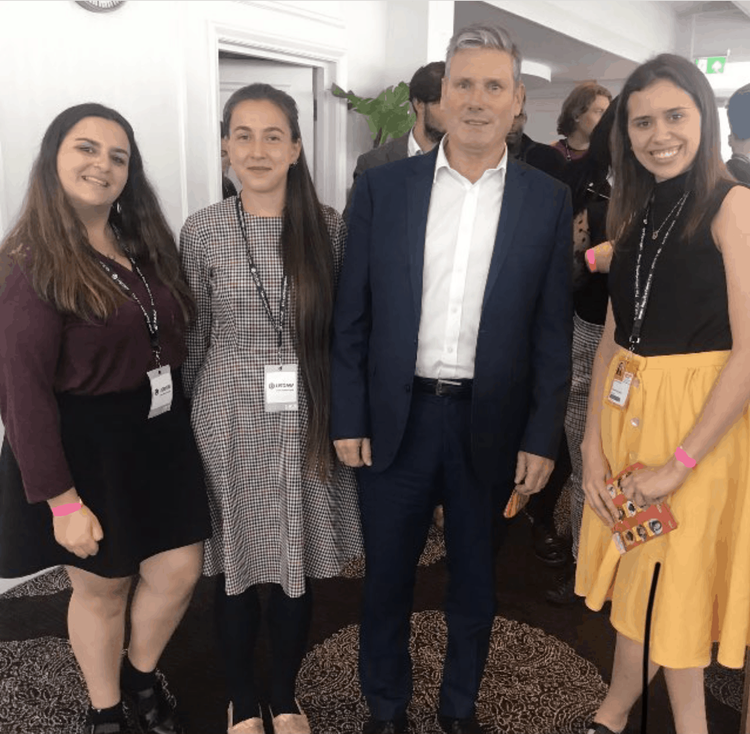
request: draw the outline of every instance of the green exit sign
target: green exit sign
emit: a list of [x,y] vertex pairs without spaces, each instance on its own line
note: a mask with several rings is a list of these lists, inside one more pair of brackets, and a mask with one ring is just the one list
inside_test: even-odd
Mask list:
[[720,74],[724,73],[726,62],[726,56],[719,56],[715,57],[708,57],[696,59],[695,63],[704,74]]

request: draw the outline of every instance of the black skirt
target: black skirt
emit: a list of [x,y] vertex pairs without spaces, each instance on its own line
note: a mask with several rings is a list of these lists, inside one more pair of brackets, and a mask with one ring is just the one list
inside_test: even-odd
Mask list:
[[98,518],[104,534],[97,555],[82,560],[55,542],[51,510],[46,502],[29,504],[24,492],[20,470],[6,436],[0,455],[0,578],[13,578],[28,575],[52,566],[70,565],[110,579],[137,574],[140,562],[162,552],[196,543],[211,537],[211,524],[201,461],[192,431],[188,406],[182,390],[180,372],[173,371],[174,389],[171,411],[151,419],[147,418],[150,406],[150,388],[148,383],[138,390],[98,396],[84,396],[62,393],[57,395],[64,452],[79,496]]

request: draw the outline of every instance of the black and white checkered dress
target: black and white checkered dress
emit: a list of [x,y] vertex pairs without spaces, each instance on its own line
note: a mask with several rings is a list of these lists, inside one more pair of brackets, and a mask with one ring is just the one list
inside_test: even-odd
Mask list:
[[582,486],[582,461],[581,444],[584,436],[588,403],[588,397],[596,352],[604,330],[604,326],[587,322],[574,313],[574,322],[572,356],[572,379],[565,419],[565,429],[571,460],[572,472],[563,490],[570,492],[570,514],[573,543],[573,556],[577,559],[585,497]]
[[[186,395],[192,399],[192,422],[205,470],[211,509],[213,536],[205,545],[204,572],[208,576],[225,573],[227,594],[234,595],[257,583],[280,583],[288,596],[297,597],[305,592],[305,577],[324,578],[337,575],[345,563],[362,552],[356,481],[351,469],[338,465],[330,485],[303,471],[308,414],[305,391],[300,388],[298,412],[266,413],[264,409],[264,365],[278,363],[275,332],[268,319],[250,273],[244,240],[235,214],[235,196],[190,215],[180,235],[181,263],[197,301],[198,315],[187,337],[189,355],[182,369]],[[283,271],[280,249],[282,218],[257,217],[243,212],[251,250],[275,317],[278,313]],[[340,214],[324,206],[325,218],[332,240],[336,273],[342,264],[346,228]],[[291,312],[284,323],[282,358],[285,364],[298,362],[290,333]]]

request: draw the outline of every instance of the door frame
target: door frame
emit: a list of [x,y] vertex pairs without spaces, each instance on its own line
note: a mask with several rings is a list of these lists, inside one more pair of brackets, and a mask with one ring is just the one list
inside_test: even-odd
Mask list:
[[[345,140],[347,107],[330,92],[333,81],[345,87],[346,63],[346,48],[307,43],[299,40],[230,26],[223,23],[208,22],[208,44],[212,60],[209,92],[218,110],[220,102],[219,51],[229,51],[237,54],[305,66],[313,67],[313,92],[316,109],[314,170],[311,172],[319,199],[341,211],[345,203],[346,183],[346,156],[342,153],[346,148],[340,143]],[[221,198],[221,180],[218,169],[215,165],[209,173],[210,186],[216,196]],[[214,114],[211,121],[213,139],[218,140],[220,136],[219,116]]]

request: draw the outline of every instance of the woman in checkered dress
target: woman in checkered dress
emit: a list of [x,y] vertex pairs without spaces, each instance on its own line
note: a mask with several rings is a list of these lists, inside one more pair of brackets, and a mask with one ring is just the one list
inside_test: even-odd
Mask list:
[[[218,576],[216,603],[219,635],[226,664],[232,734],[263,732],[253,671],[253,653],[262,615],[257,586],[271,583],[268,616],[272,654],[269,700],[276,734],[306,734],[310,726],[294,698],[295,680],[306,646],[311,613],[310,579],[336,576],[347,561],[362,552],[356,485],[352,470],[335,463],[329,439],[329,338],[335,283],[343,255],[345,224],[337,212],[318,203],[303,151],[294,99],[268,85],[254,84],[234,92],[224,109],[230,161],[243,186],[240,197],[232,197],[189,216],[181,233],[181,262],[198,304],[198,318],[188,338],[189,356],[183,371],[185,391],[192,400],[192,419],[208,482],[214,534],[206,547],[204,573]],[[265,371],[278,371],[279,365],[296,365],[299,378],[298,409],[268,412]]]
[[570,453],[572,472],[563,490],[569,492],[573,563],[564,569],[553,588],[547,594],[547,599],[554,604],[573,604],[577,598],[574,593],[575,569],[584,504],[581,446],[585,427],[589,391],[595,354],[603,333],[608,300],[607,266],[598,261],[598,269],[592,270],[586,265],[585,254],[588,249],[606,240],[606,217],[611,187],[608,180],[611,158],[609,142],[616,106],[614,102],[606,111],[592,133],[588,154],[583,158],[568,164],[561,179],[571,187],[574,215],[574,319],[572,361],[572,378],[565,420],[565,431]]

